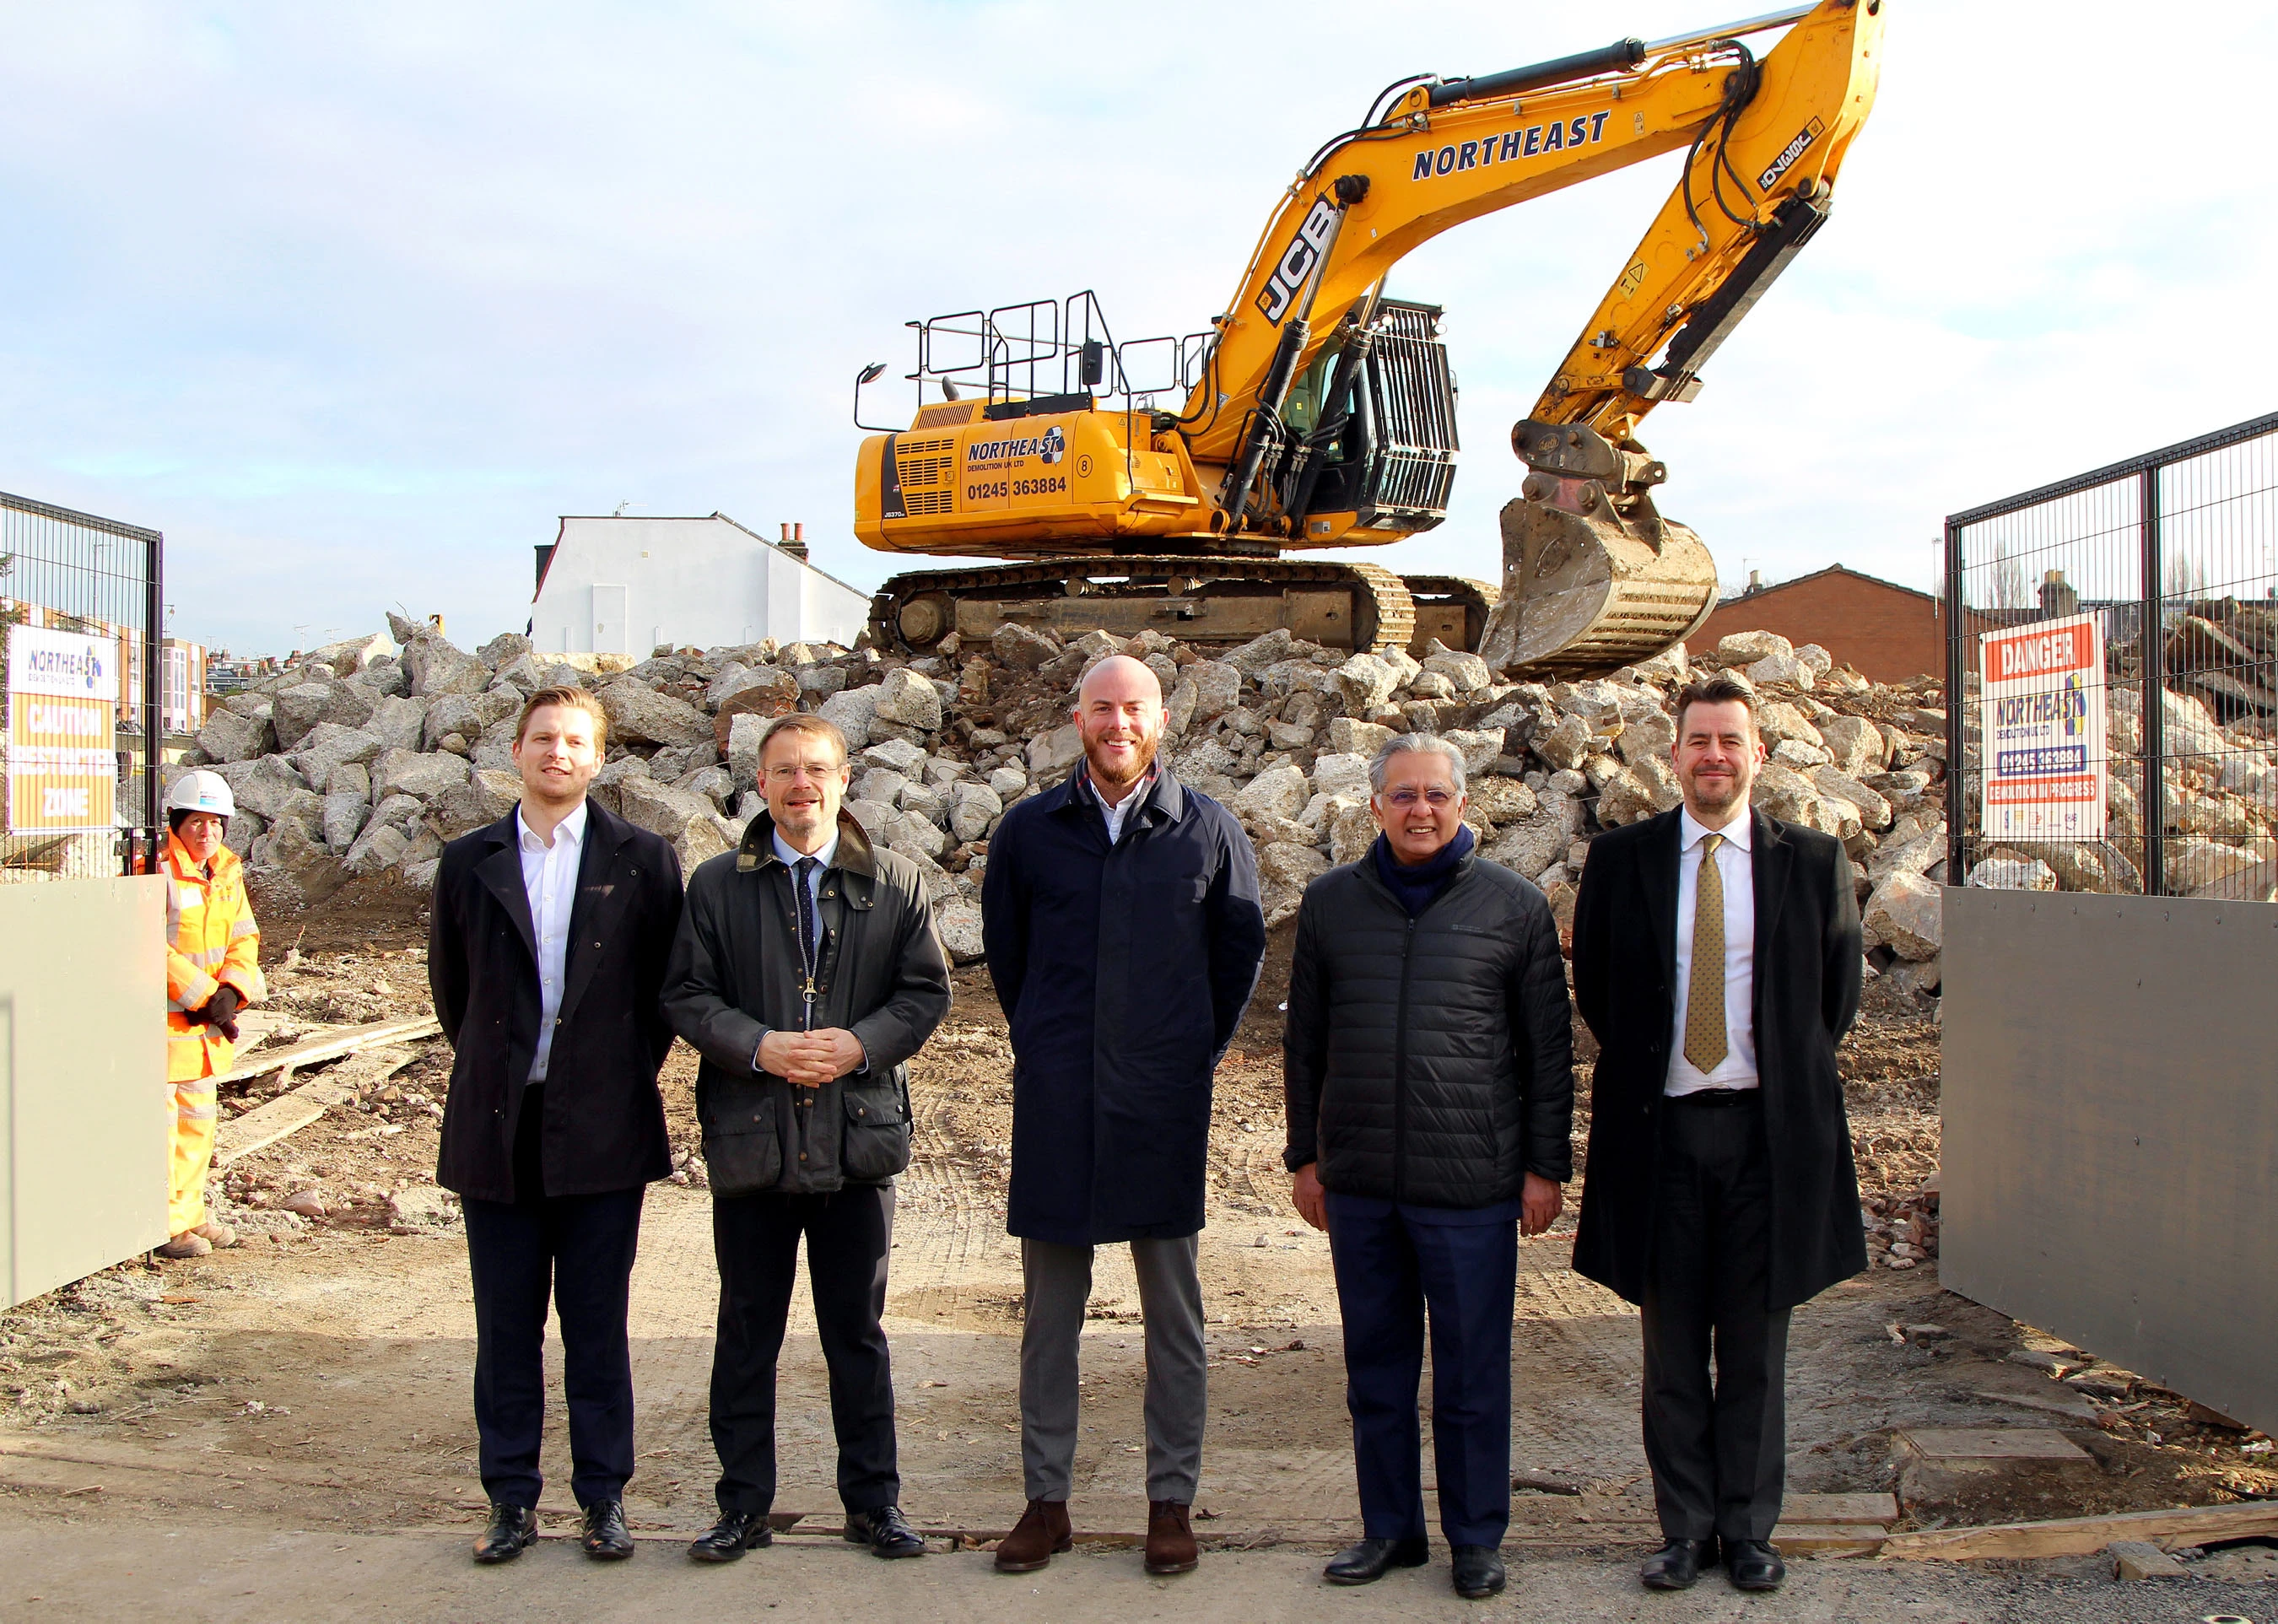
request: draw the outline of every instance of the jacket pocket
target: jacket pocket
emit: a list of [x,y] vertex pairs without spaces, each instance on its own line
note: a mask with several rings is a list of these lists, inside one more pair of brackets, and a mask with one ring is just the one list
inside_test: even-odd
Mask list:
[[850,1079],[843,1089],[844,1124],[840,1159],[842,1177],[849,1181],[880,1184],[905,1171],[911,1159],[910,1114],[904,1069],[898,1066],[885,1081],[856,1086]]
[[720,1092],[728,1097],[716,1100],[705,1114],[703,1140],[707,1181],[715,1196],[738,1197],[758,1193],[776,1186],[783,1171],[783,1150],[777,1123],[776,1102],[766,1086],[743,1085]]

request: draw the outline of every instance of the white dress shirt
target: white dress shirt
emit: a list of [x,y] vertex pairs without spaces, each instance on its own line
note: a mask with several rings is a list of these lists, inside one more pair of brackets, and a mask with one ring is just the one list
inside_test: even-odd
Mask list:
[[536,938],[541,990],[541,1019],[538,1043],[528,1080],[542,1083],[547,1078],[552,1040],[558,1022],[562,995],[568,935],[587,820],[587,808],[584,800],[556,827],[550,847],[531,830],[518,806],[516,816],[523,878]]
[[[1694,819],[1689,809],[1681,812],[1676,940],[1675,1019],[1665,1095],[1677,1096],[1708,1088],[1747,1089],[1760,1086],[1753,1028],[1753,967],[1754,915],[1752,870],[1753,819],[1745,805],[1723,830],[1712,830]],[[1714,857],[1724,891],[1724,987],[1726,1052],[1721,1063],[1704,1074],[1684,1054],[1702,841],[1712,832],[1724,836]]]
[[[834,857],[840,837],[835,827],[826,843],[814,853],[803,853],[787,842],[779,830],[772,831],[773,848],[779,859],[791,867],[795,881],[798,873],[797,863],[812,858],[816,866],[809,872],[807,881],[811,913],[818,936],[822,929],[820,912],[820,884]],[[817,944],[810,941],[810,950]]]

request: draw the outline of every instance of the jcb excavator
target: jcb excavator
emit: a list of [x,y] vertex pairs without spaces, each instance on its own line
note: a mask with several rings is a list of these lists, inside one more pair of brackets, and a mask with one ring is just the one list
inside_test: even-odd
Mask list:
[[[875,597],[871,635],[882,645],[923,653],[952,632],[984,637],[1005,620],[1073,633],[1095,627],[1208,642],[1243,641],[1276,627],[1336,648],[1421,647],[1429,637],[1480,652],[1495,668],[1579,676],[1645,659],[1699,628],[1716,601],[1715,563],[1693,532],[1659,515],[1650,492],[1666,472],[1636,438],[1640,420],[1660,401],[1693,400],[1703,365],[1828,215],[1836,171],[1871,106],[1878,73],[1884,0],[1827,1],[1649,44],[1638,41],[1474,79],[1410,78],[1387,88],[1358,126],[1332,139],[1304,165],[1265,228],[1229,309],[1207,332],[1116,345],[1091,294],[916,321],[918,408],[911,425],[866,438],[858,457],[856,535],[878,551],[1028,561],[895,576]],[[1678,183],[1511,440],[1530,472],[1502,515],[1502,587],[1282,554],[1395,542],[1442,522],[1457,455],[1454,379],[1433,307],[1386,297],[1387,274],[1414,247],[1466,220],[1681,148]],[[1786,34],[1759,58],[1746,39],[1783,27]],[[1155,404],[1184,391],[1180,411]]]

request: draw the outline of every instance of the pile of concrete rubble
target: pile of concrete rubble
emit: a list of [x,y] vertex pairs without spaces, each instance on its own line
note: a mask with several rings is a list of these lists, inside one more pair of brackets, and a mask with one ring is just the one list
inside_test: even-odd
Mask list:
[[[218,707],[197,737],[197,751],[232,783],[240,810],[227,839],[255,867],[317,899],[354,877],[387,875],[428,886],[444,842],[505,814],[519,796],[509,749],[524,696],[555,683],[591,688],[609,717],[608,748],[593,798],[673,842],[685,869],[734,845],[756,809],[759,744],[772,720],[793,710],[819,712],[845,731],[856,760],[848,808],[877,841],[916,861],[930,882],[944,941],[960,963],[981,956],[978,895],[990,836],[1007,804],[1065,778],[1082,756],[1067,706],[1081,675],[1100,657],[1128,652],[1155,668],[1169,697],[1166,751],[1182,780],[1234,807],[1257,842],[1269,923],[1292,918],[1307,881],[1364,851],[1373,832],[1366,800],[1369,757],[1395,729],[1435,730],[1464,751],[1471,775],[1470,812],[1487,855],[1541,882],[1565,919],[1592,834],[1676,805],[1670,697],[1689,673],[1712,667],[1742,674],[1759,691],[1769,761],[1755,796],[1770,814],[1838,835],[1853,857],[1874,969],[1909,993],[1938,987],[1939,883],[1945,879],[1945,716],[1934,682],[1882,687],[1772,633],[1739,633],[1689,662],[1682,647],[1600,681],[1505,682],[1476,656],[1433,645],[1420,663],[1403,652],[1343,654],[1273,632],[1234,650],[1191,647],[1150,631],[1128,640],[1095,631],[1069,643],[1008,622],[991,637],[908,661],[870,648],[766,643],[705,651],[662,648],[648,660],[543,653],[511,633],[466,652],[429,626],[390,615],[391,633],[319,648]],[[2133,889],[2136,870],[2121,840],[1996,852],[1970,877],[1976,883],[2099,890]],[[2207,869],[2254,863],[2269,834],[2237,789],[2172,773],[2170,794],[2203,828]],[[2114,789],[2115,833],[2141,833],[2125,782]],[[2175,698],[2177,713],[2221,734],[2198,700]],[[2129,721],[2122,696],[2112,713],[2116,743]]]

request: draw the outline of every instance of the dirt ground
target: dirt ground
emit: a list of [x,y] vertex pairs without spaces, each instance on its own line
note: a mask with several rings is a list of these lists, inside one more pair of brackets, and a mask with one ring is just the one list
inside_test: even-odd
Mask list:
[[[431,1189],[448,1051],[439,1040],[374,1068],[355,1101],[218,1176],[218,1203],[243,1243],[191,1263],[124,1264],[1,1316],[0,1547],[32,1526],[88,1530],[215,1519],[276,1543],[409,1527],[463,1538],[481,1512],[470,1407],[472,1322],[462,1232]],[[1938,1035],[1930,1014],[1877,1002],[1843,1053],[1876,1265],[1797,1313],[1790,1357],[1790,1486],[1798,1492],[1904,1490],[1892,1434],[1907,1426],[2052,1426],[2090,1452],[2090,1470],[1908,1492],[1905,1526],[1929,1527],[2278,1495],[2268,1442],[1946,1292],[1937,1280]],[[1328,1547],[1357,1533],[1336,1308],[1325,1239],[1296,1220],[1282,1170],[1279,1015],[1287,974],[1288,932],[1219,1079],[1202,1258],[1213,1369],[1199,1529],[1217,1550]],[[993,1538],[1021,1508],[1016,1410],[1019,1253],[1002,1230],[1010,1119],[1010,1049],[984,972],[959,972],[954,1011],[913,1067],[916,1158],[900,1186],[890,1301],[906,1510],[946,1548]],[[1515,1350],[1514,1467],[1545,1486],[1517,1495],[1510,1548],[1629,1563],[1654,1535],[1637,1420],[1638,1336],[1633,1310],[1570,1270],[1574,1204],[1548,1236],[1522,1243]],[[699,1161],[650,1193],[632,1309],[641,1468],[626,1497],[635,1529],[665,1541],[699,1530],[713,1513],[705,1399],[716,1284]],[[424,1011],[423,898],[389,888],[345,894],[298,916],[272,898],[264,932],[282,1041],[307,1026]],[[1074,1515],[1080,1529],[1109,1536],[1144,1528],[1138,1303],[1127,1254],[1103,1248],[1085,1346],[1086,1415]],[[823,1371],[805,1305],[798,1308],[783,1368],[779,1521],[827,1533],[837,1523]],[[694,1147],[693,1054],[676,1048],[663,1080],[677,1154]],[[570,1516],[556,1343],[549,1358],[555,1390],[544,1514]]]

